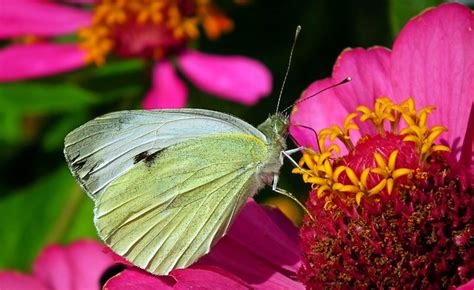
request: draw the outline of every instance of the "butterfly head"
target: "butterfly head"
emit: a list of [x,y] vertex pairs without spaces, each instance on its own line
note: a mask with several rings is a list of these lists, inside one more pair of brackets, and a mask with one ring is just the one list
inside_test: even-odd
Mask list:
[[277,113],[272,115],[264,122],[258,126],[258,129],[266,136],[271,140],[279,139],[281,138],[286,139],[288,133],[289,121],[288,116],[281,113]]

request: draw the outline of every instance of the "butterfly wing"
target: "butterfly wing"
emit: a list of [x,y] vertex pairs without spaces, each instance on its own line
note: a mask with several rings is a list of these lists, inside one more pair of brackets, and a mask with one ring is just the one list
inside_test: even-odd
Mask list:
[[107,114],[90,121],[68,134],[65,139],[65,147],[64,151],[70,170],[84,189],[92,199],[96,199],[110,183],[123,174],[133,168],[134,164],[141,159],[152,155],[158,151],[178,143],[197,137],[211,134],[234,133],[248,134],[266,141],[266,137],[259,131],[244,121],[230,115],[213,111],[194,109],[181,109],[177,110],[146,110],[124,111]]
[[268,149],[267,145],[259,138],[244,134],[219,134],[195,138],[169,147],[156,153],[152,158],[143,159],[130,170],[112,182],[104,191],[96,201],[95,220],[99,235],[113,250],[134,264],[152,273],[163,275],[174,269],[187,267],[208,252],[215,241],[225,234],[233,219],[248,197],[254,194],[263,184],[258,176],[258,169],[265,162]]

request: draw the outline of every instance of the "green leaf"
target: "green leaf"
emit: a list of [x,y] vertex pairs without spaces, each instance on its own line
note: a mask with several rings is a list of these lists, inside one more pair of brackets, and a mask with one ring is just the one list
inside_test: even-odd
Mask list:
[[8,110],[4,110],[0,116],[0,141],[4,141],[1,143],[7,143],[12,144],[20,141],[22,136],[22,116],[17,112]]
[[88,68],[88,73],[87,78],[107,77],[115,77],[119,75],[138,73],[143,70],[145,65],[143,61],[138,59],[131,59],[127,60],[108,60],[106,64],[100,67],[96,67],[92,66]]
[[150,75],[144,71],[148,68],[142,60],[123,60],[121,61],[108,61],[104,66],[88,68],[88,74],[78,77],[78,81],[82,86],[99,94],[104,102],[117,102],[117,98],[123,101],[125,99],[142,99],[145,92],[148,89],[150,81]]
[[67,83],[63,84],[52,84],[29,82],[18,82],[14,83],[8,83],[0,84],[0,107],[10,111],[34,113],[50,113],[76,111],[78,108],[92,105],[100,102],[100,97],[89,91],[76,85]]
[[26,188],[10,194],[0,201],[0,240],[1,249],[0,254],[0,269],[4,268],[27,271],[31,268],[32,263],[41,250],[47,245],[53,243],[64,243],[75,239],[89,237],[96,238],[96,232],[93,223],[93,203],[82,191],[65,166],[49,176]]
[[436,6],[442,3],[442,0],[390,0],[389,9],[390,18],[392,34],[395,37],[406,23],[412,18],[427,8]]
[[80,125],[88,121],[89,117],[87,111],[79,111],[72,114],[67,114],[61,117],[58,121],[54,123],[46,129],[44,134],[42,137],[42,146],[45,151],[50,152],[58,149],[62,149],[64,145],[64,139],[67,134],[74,129]]

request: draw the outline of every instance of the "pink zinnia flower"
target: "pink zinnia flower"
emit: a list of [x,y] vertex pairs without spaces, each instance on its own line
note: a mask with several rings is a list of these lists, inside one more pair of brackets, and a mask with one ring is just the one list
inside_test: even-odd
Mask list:
[[[144,107],[148,109],[157,108],[182,107],[186,104],[187,90],[184,84],[177,75],[171,58],[176,56],[176,64],[195,86],[202,90],[242,104],[251,105],[270,93],[272,80],[269,71],[258,61],[242,56],[221,56],[205,54],[187,47],[191,41],[199,37],[199,26],[202,26],[208,37],[214,39],[233,28],[232,21],[225,16],[209,1],[136,0],[132,1],[110,0],[64,1],[74,3],[92,3],[93,11],[45,0],[14,0],[4,4],[0,10],[0,39],[16,39],[11,44],[0,50],[0,81],[12,81],[51,75],[78,69],[92,62],[102,65],[107,55],[113,53],[121,57],[138,57],[155,61],[152,80],[152,87],[145,97]],[[79,38],[78,43],[64,43],[54,42],[54,38],[78,32]]]
[[11,271],[0,271],[0,289],[4,290],[23,289],[45,290],[83,289],[100,289],[101,279],[108,269],[116,263],[111,256],[104,253],[104,246],[95,241],[81,240],[66,246],[53,245],[45,248],[38,257],[34,263],[31,276],[22,273]]
[[473,194],[474,72],[474,13],[460,4],[445,4],[429,10],[409,21],[397,37],[392,51],[381,47],[349,49],[342,53],[334,66],[332,77],[314,82],[302,95],[301,100],[317,91],[350,76],[353,81],[296,105],[291,117],[292,123],[311,127],[314,131],[298,126],[291,127],[291,134],[302,145],[310,146],[314,150],[306,152],[294,172],[303,175],[304,181],[312,185],[307,206],[316,221],[306,217],[300,233],[303,255],[302,266],[298,272],[299,279],[310,289],[332,288],[388,288],[392,287],[427,288],[452,288],[466,283],[474,277],[474,198]]

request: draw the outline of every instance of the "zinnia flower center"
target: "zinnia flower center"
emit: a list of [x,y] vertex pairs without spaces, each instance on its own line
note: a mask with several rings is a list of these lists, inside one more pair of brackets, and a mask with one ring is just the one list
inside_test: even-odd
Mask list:
[[208,37],[212,39],[219,37],[222,33],[230,31],[233,26],[232,21],[225,16],[213,5],[211,0],[102,0],[95,6],[92,26],[80,30],[81,47],[88,51],[86,61],[93,62],[99,65],[105,63],[105,57],[113,50],[119,55],[125,57],[135,56],[158,59],[183,48],[186,42],[198,38],[200,34],[199,27],[202,26]]
[[[306,218],[300,231],[303,254],[303,263],[297,277],[310,289],[335,288],[376,288],[405,287],[417,289],[422,288],[446,288],[466,283],[474,274],[472,238],[474,229],[472,188],[466,184],[463,169],[449,159],[445,151],[451,151],[447,146],[434,144],[436,140],[446,128],[439,126],[427,127],[427,116],[436,108],[427,107],[417,111],[411,98],[400,104],[395,104],[387,98],[376,99],[374,110],[361,106],[346,118],[342,127],[336,126],[321,130],[318,135],[319,152],[306,151],[294,172],[302,175],[304,181],[311,184],[313,189],[308,198],[307,207],[314,219]],[[362,136],[354,146],[349,134],[363,126],[370,127],[374,133]],[[347,154],[341,156],[341,144],[347,148]],[[357,124],[353,120],[358,117],[361,122]]]
[[[326,208],[331,207],[331,201],[334,196],[338,196],[350,205],[354,201],[359,205],[363,199],[369,202],[378,202],[378,196],[383,192],[391,194],[394,188],[405,185],[415,170],[423,170],[425,162],[433,153],[441,151],[451,151],[447,146],[434,144],[435,139],[447,129],[439,125],[428,129],[426,123],[428,115],[435,107],[428,107],[416,112],[413,99],[409,99],[402,103],[397,105],[387,98],[380,98],[375,101],[374,111],[364,106],[359,106],[356,113],[349,114],[346,118],[342,128],[337,125],[321,130],[318,135],[318,141],[320,152],[305,152],[299,163],[300,168],[295,168],[292,172],[302,174],[305,182],[312,184],[312,188],[316,190],[318,198],[326,198]],[[362,123],[370,123],[376,134],[362,136],[355,145],[351,142],[350,131],[359,130],[359,126],[353,120],[359,116]],[[349,153],[341,157],[341,143],[345,146]],[[406,127],[400,131],[401,120],[406,123]],[[334,142],[337,138],[340,143]]]

